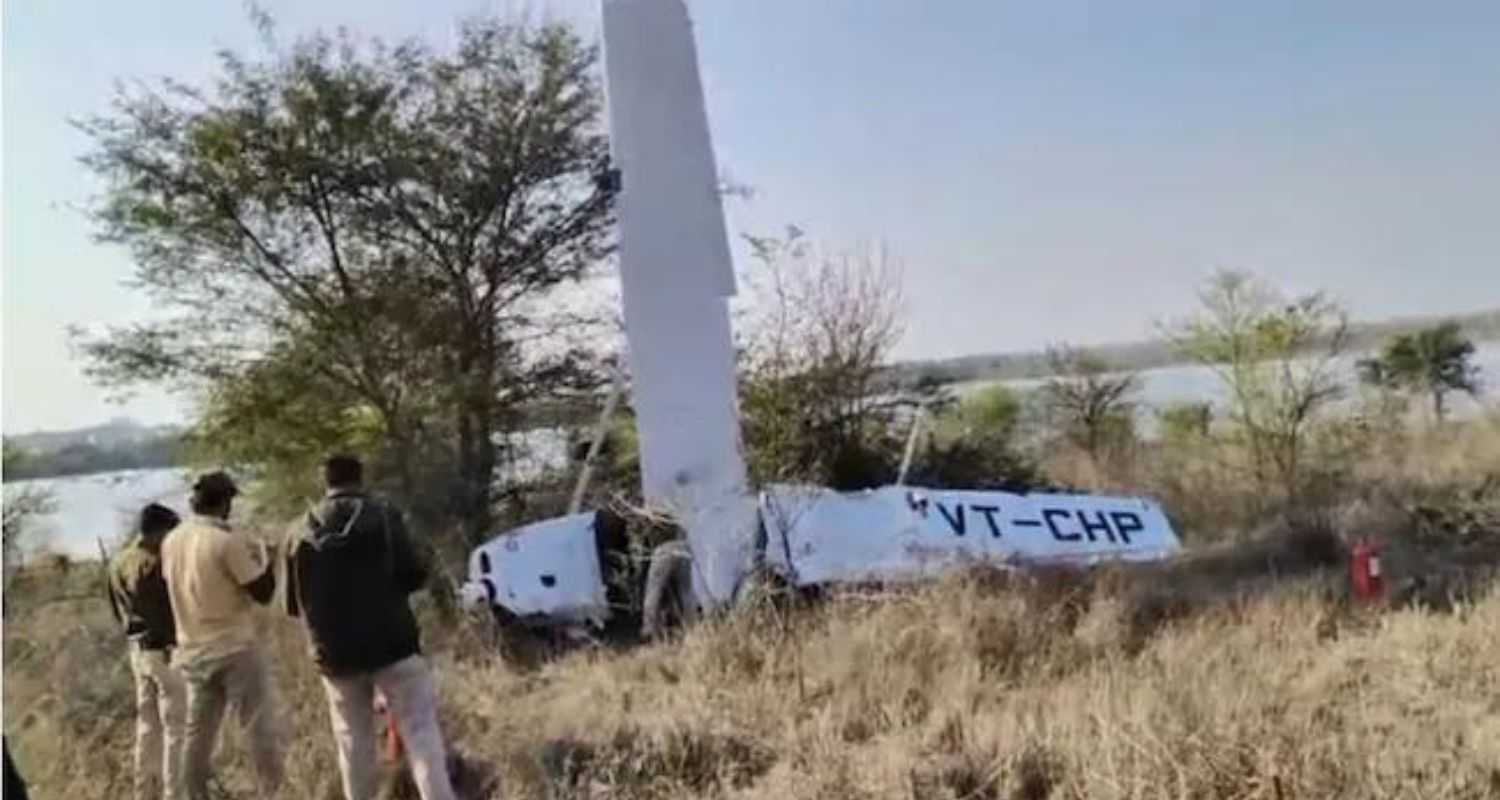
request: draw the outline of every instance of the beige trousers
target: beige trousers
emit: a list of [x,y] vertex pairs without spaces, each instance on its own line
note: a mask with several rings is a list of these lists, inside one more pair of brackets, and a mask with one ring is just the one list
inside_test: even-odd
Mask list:
[[186,689],[182,676],[170,666],[166,650],[143,650],[132,644],[130,652],[130,663],[134,677],[137,713],[134,759],[134,788],[136,800],[147,800],[158,797],[175,800],[182,797],[182,775]]
[[372,800],[375,796],[377,781],[376,764],[377,742],[374,717],[374,695],[377,688],[384,697],[390,713],[394,715],[415,784],[422,800],[454,800],[442,734],[438,723],[436,690],[426,662],[421,656],[411,656],[375,672],[345,677],[323,679],[328,702],[346,800]]
[[283,737],[273,699],[270,677],[265,661],[258,649],[250,648],[212,659],[196,659],[180,666],[188,687],[188,710],[183,761],[183,774],[188,800],[208,800],[212,761],[219,732],[229,705],[235,706],[240,725],[248,735],[261,798],[275,797],[283,782]]

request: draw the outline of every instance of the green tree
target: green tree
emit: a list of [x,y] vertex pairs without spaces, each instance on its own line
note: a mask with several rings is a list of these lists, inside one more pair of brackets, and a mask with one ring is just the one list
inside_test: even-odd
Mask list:
[[915,460],[908,478],[908,482],[938,488],[979,489],[1010,489],[1018,485],[1035,486],[1041,476],[1035,464],[1017,444],[1024,410],[1023,398],[1010,387],[999,384],[983,388],[965,397],[956,406],[944,409],[935,414],[926,444]]
[[1479,391],[1479,368],[1471,362],[1476,346],[1464,336],[1458,323],[1449,322],[1392,338],[1377,357],[1361,360],[1358,369],[1362,380],[1372,385],[1430,396],[1435,421],[1442,423],[1446,412],[1445,399],[1450,392],[1465,392],[1475,396]]
[[1251,470],[1259,485],[1280,487],[1289,498],[1298,496],[1311,429],[1329,405],[1342,394],[1336,367],[1346,347],[1348,326],[1344,310],[1319,292],[1288,300],[1252,275],[1223,270],[1212,277],[1199,294],[1203,309],[1195,316],[1165,328],[1167,341],[1179,354],[1214,371],[1229,391],[1229,418],[1249,451]]
[[1213,408],[1210,403],[1189,401],[1172,404],[1157,411],[1157,416],[1162,439],[1170,443],[1181,444],[1206,439],[1209,435],[1213,419]]
[[955,420],[963,428],[963,435],[1002,439],[1008,441],[1014,438],[1019,428],[1023,412],[1023,401],[1016,391],[1007,386],[999,384],[983,388],[964,398],[956,409]]
[[[525,406],[593,380],[586,355],[548,334],[575,323],[549,302],[555,289],[585,278],[611,249],[612,194],[596,177],[608,160],[594,50],[563,24],[527,27],[473,19],[461,25],[453,52],[319,35],[279,50],[267,32],[268,53],[257,61],[224,52],[218,82],[206,90],[169,81],[160,87],[122,90],[111,113],[80,124],[96,145],[85,161],[107,188],[92,214],[102,239],[127,246],[135,260],[134,278],[167,315],[82,341],[96,378],[110,385],[163,382],[195,388],[209,398],[209,423],[199,436],[267,464],[278,464],[280,439],[323,424],[312,440],[326,442],[350,414],[371,414],[393,465],[411,465],[418,442],[441,442],[454,477],[450,502],[472,538],[488,533],[499,433],[517,423]],[[244,421],[253,410],[267,434],[247,440],[223,420]],[[292,424],[291,407],[328,417],[328,422]]]
[[757,269],[746,277],[750,306],[740,314],[740,400],[750,472],[757,481],[807,480],[843,489],[870,486],[892,479],[898,466],[901,440],[892,427],[895,403],[878,398],[879,381],[891,351],[901,335],[899,274],[894,260],[886,251],[860,251],[823,255],[814,252],[797,228],[790,228],[785,238],[747,237]]
[[[208,386],[203,392],[190,442],[191,457],[197,462],[233,464],[254,474],[257,504],[271,512],[297,512],[320,491],[319,465],[330,452],[351,452],[379,460],[394,449],[384,448],[387,432],[376,409],[360,404],[314,368],[310,360],[299,355],[294,342],[278,347]],[[403,474],[401,469],[373,469],[375,476]],[[410,492],[414,486],[399,485],[395,487]]]

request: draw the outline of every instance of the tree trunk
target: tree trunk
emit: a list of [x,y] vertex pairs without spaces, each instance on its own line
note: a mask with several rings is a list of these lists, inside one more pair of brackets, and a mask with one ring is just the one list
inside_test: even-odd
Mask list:
[[476,543],[482,541],[492,533],[491,528],[493,522],[492,503],[494,476],[497,459],[496,447],[493,438],[493,425],[486,408],[485,414],[476,421],[476,448],[474,465],[472,507],[468,520],[470,539]]
[[386,439],[388,450],[387,463],[394,469],[402,503],[409,505],[414,502],[418,491],[414,469],[415,452],[413,436],[403,421],[397,420],[387,413],[386,418]]
[[1100,463],[1099,451],[1101,447],[1103,422],[1101,418],[1091,413],[1086,413],[1083,420],[1085,430],[1087,455],[1091,463],[1097,467]]
[[1432,392],[1434,416],[1436,424],[1441,425],[1444,421],[1445,416],[1444,399],[1444,392],[1440,389],[1434,389]]
[[492,519],[491,499],[497,455],[493,439],[494,427],[493,411],[495,386],[493,360],[480,351],[465,354],[461,367],[466,385],[460,396],[459,421],[460,454],[458,475],[461,494],[459,505],[463,534],[470,546],[476,545],[489,536]]
[[466,543],[472,546],[482,541],[480,534],[481,525],[477,520],[477,502],[476,475],[478,467],[478,433],[475,428],[471,405],[466,399],[458,410],[458,430],[459,440],[455,506]]

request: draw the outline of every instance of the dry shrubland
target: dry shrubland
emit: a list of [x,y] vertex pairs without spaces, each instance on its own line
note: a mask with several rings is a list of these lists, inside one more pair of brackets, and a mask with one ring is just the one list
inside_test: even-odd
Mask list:
[[[1396,456],[1360,463],[1339,502],[1298,515],[1277,514],[1171,564],[1023,576],[975,572],[915,590],[839,595],[814,604],[774,598],[645,648],[583,650],[531,667],[497,658],[491,631],[477,620],[444,626],[427,612],[426,642],[438,669],[445,725],[457,757],[464,797],[727,798],[1500,798],[1500,593],[1493,591],[1500,486],[1500,426],[1483,422],[1413,437]],[[41,797],[114,798],[128,791],[133,707],[123,649],[86,564],[61,577],[37,570],[13,582],[6,597],[4,723],[14,756]],[[268,641],[277,662],[279,698],[295,736],[287,747],[293,797],[336,798],[336,769],[324,706],[299,630],[267,616]],[[1391,598],[1374,606],[1350,600],[1346,577],[1348,540],[1366,534],[1386,541]],[[224,788],[236,797],[255,797],[235,732],[222,752]],[[1245,499],[1203,477],[1198,501],[1230,507]]]

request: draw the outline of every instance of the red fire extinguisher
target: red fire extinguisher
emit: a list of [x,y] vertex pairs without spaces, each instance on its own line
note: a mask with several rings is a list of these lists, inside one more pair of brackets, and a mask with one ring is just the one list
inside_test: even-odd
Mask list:
[[1374,601],[1384,596],[1385,584],[1381,560],[1381,549],[1379,544],[1366,539],[1357,542],[1351,553],[1351,569],[1352,587],[1356,598],[1366,601]]

